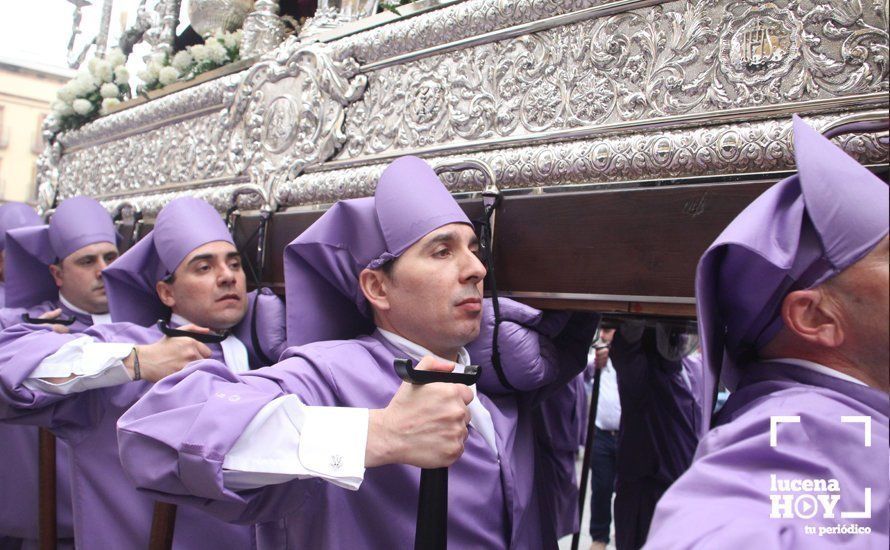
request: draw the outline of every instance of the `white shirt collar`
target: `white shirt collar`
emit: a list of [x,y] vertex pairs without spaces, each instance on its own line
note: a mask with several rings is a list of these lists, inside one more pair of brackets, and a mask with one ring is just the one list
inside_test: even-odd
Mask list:
[[829,376],[864,386],[868,386],[867,384],[856,378],[832,368],[807,360],[796,358],[780,358],[769,361],[785,363],[805,368]]
[[194,324],[180,315],[173,313],[171,315],[170,322],[178,325],[179,326],[190,324]]
[[[425,356],[430,355],[448,361],[452,360],[442,358],[425,348],[397,334],[378,327],[379,332],[392,344],[401,350],[406,352],[411,358],[418,362]],[[470,360],[469,355],[465,348],[461,347],[458,351],[458,355],[455,372],[463,372],[463,367],[470,364]]]
[[65,307],[78,314],[90,316],[94,325],[112,323],[110,313],[92,314],[74,305],[65,298],[60,291],[59,296],[60,301]]

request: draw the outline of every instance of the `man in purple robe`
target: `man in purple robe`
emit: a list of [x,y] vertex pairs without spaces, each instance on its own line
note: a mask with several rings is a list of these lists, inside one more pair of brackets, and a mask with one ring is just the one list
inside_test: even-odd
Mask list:
[[[65,324],[56,324],[56,330],[77,335],[95,324],[109,321],[107,300],[100,276],[101,270],[117,257],[116,236],[110,215],[96,201],[83,197],[75,197],[61,202],[48,225],[38,225],[40,220],[30,207],[17,208],[13,211],[20,227],[3,234],[4,238],[10,307],[0,310],[0,330],[15,326],[27,319],[54,320]],[[23,540],[26,547],[37,544],[38,449],[37,427],[1,423],[0,428],[0,463],[0,533]],[[60,441],[57,445],[57,526],[60,546],[72,547],[73,541],[68,446]],[[6,209],[0,216],[8,222],[10,218]]]
[[714,421],[716,427],[701,439],[691,468],[671,487],[657,507],[647,548],[887,548],[890,525],[888,474],[888,418],[890,411],[890,358],[888,354],[889,261],[887,185],[795,116],[794,141],[798,173],[765,191],[726,228],[703,256],[697,271],[697,306],[707,378],[701,395],[708,415],[720,377],[732,393]]
[[[502,384],[488,358],[492,357],[494,314],[488,300],[484,301],[483,318],[479,337],[466,346],[471,360],[483,366],[483,375],[478,386],[485,394],[533,391],[543,386],[551,386],[555,390],[535,407],[532,420],[535,433],[535,485],[542,517],[542,529],[547,547],[556,548],[558,539],[577,531],[579,524],[576,460],[579,448],[585,442],[587,419],[587,397],[583,372],[562,385],[553,383],[553,376],[561,371],[574,372],[573,368],[555,367],[554,363],[561,361],[578,364],[587,357],[574,354],[561,355],[556,345],[571,318],[567,312],[541,311],[524,304],[501,298],[500,303],[500,320],[498,336],[500,361],[508,388]],[[587,322],[598,322],[598,316],[591,315]]]
[[693,331],[682,326],[658,322],[652,327],[630,321],[619,325],[611,343],[609,355],[616,371],[618,390],[622,414],[617,442],[614,511],[616,548],[620,550],[635,550],[643,547],[657,502],[668,488],[689,466],[696,447],[701,419],[700,408],[693,392],[702,376],[700,363],[683,361],[693,350],[697,341]]
[[[471,224],[429,166],[415,157],[403,157],[385,169],[373,198],[340,201],[288,246],[285,255],[289,343],[298,345],[287,350],[278,365],[238,376],[209,360],[162,381],[119,420],[122,463],[139,485],[240,522],[256,522],[259,548],[401,548],[413,544],[420,472],[418,468],[440,465],[419,457],[397,464],[369,453],[310,455],[294,448],[300,438],[325,437],[304,428],[320,406],[379,408],[401,399],[406,390],[393,368],[395,358],[408,358],[427,366],[461,369],[471,361],[464,346],[478,336],[483,306],[481,292],[485,268],[476,256],[478,245]],[[554,344],[556,351],[578,355],[579,361],[546,361],[545,368],[563,365],[567,372],[543,372],[540,380],[557,380],[520,393],[486,393],[455,385],[443,385],[469,401],[469,414],[461,417],[469,432],[455,431],[452,437],[461,444],[449,469],[448,541],[455,548],[541,548],[543,544],[538,496],[533,492],[534,444],[530,404],[580,371],[594,327],[569,323]],[[303,479],[308,472],[333,469],[352,477],[332,484]],[[375,419],[359,409],[342,408],[343,419],[360,415],[373,425]],[[438,403],[430,403],[431,410],[455,414]]]
[[[127,548],[147,545],[153,500],[137,492],[120,468],[114,427],[119,415],[157,380],[197,358],[217,355],[235,368],[246,370],[259,361],[256,351],[239,340],[247,307],[259,299],[247,296],[240,261],[221,217],[207,204],[190,198],[170,205],[159,215],[155,231],[122,256],[116,265],[99,274],[116,253],[113,226],[107,212],[91,199],[77,197],[62,204],[54,215],[46,239],[27,229],[10,232],[10,250],[29,250],[33,260],[31,279],[50,273],[60,287],[61,317],[75,319],[67,335],[46,329],[45,325],[19,324],[0,333],[0,391],[3,400],[0,413],[12,421],[47,426],[70,447],[76,545],[86,548],[110,547]],[[229,525],[192,509],[179,514],[176,548],[205,548],[209,545],[250,548],[250,534],[246,528]],[[190,338],[167,338],[154,326],[139,326],[173,311],[172,325],[187,324],[182,315],[215,329],[232,331],[220,344],[205,345]],[[259,316],[269,355],[277,355],[284,340],[283,307],[275,298]],[[80,247],[84,243],[59,239],[51,227],[64,224],[83,229],[87,240],[103,235],[100,244]],[[108,324],[90,324],[86,308],[108,310]],[[82,208],[68,217],[70,203],[91,204],[89,213]],[[36,285],[25,288],[33,301],[43,297]],[[77,294],[81,308],[65,298]],[[91,276],[75,271],[90,266]],[[193,325],[186,328],[207,332]]]
[[[159,215],[153,231],[103,272],[114,323],[85,331],[78,339],[48,331],[35,333],[33,325],[22,325],[17,334],[0,334],[0,381],[6,406],[0,412],[17,420],[47,425],[73,446],[75,480],[75,526],[78,546],[128,548],[148,544],[153,498],[137,491],[120,467],[114,425],[125,410],[158,381],[196,358],[211,357],[230,372],[245,372],[264,363],[261,355],[278,358],[285,341],[283,305],[275,295],[247,293],[239,255],[218,213],[202,201],[185,197],[169,203]],[[418,453],[434,464],[458,450],[456,443],[442,437],[462,428],[463,402],[451,393],[432,388],[416,392],[407,387],[400,400],[377,418],[380,424],[371,431],[367,422],[349,425],[347,433],[335,434],[340,409],[320,409],[305,425],[306,429],[329,436],[323,439],[307,437],[300,446],[304,453],[342,452],[337,446],[354,445],[358,431],[381,456],[398,456],[397,444],[416,440],[417,435],[404,432],[413,427],[426,437],[424,450]],[[174,548],[244,548],[252,546],[249,527],[226,524],[195,508],[181,508],[177,514]],[[221,341],[202,343],[190,337],[165,337],[155,321],[170,317],[166,327],[200,333],[200,339],[215,331]],[[458,418],[431,419],[422,410],[426,402],[451,405]],[[326,466],[326,476],[338,482],[342,476],[338,469]],[[252,472],[233,469],[233,475],[250,476]]]
[[34,210],[26,204],[17,202],[0,203],[0,308],[5,307],[5,277],[4,275],[6,232],[13,229],[37,225],[42,225],[42,220]]

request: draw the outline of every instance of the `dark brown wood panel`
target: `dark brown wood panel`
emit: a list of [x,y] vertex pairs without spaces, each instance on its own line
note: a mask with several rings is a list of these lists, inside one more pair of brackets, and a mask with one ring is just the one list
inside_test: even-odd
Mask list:
[[499,288],[506,291],[692,297],[695,267],[700,256],[727,224],[773,182],[727,183],[534,195],[506,198],[497,214],[496,231],[496,269]]
[[[695,266],[704,249],[740,211],[773,182],[717,183],[625,189],[505,196],[497,214],[495,267],[499,289],[504,292],[524,292],[669,297],[692,297]],[[297,211],[275,213],[270,223],[264,281],[277,291],[283,292],[283,251],[286,245],[322,215],[323,211]],[[645,314],[691,315],[695,310],[688,304],[648,304],[644,302],[609,302],[607,297],[587,304],[557,299],[544,300],[533,300],[541,306],[550,303],[587,309],[612,303],[609,310]],[[240,240],[254,232],[257,217],[243,216],[236,225],[236,235]],[[481,199],[460,201],[472,220],[481,216]],[[243,248],[253,254],[255,243],[245,242]]]

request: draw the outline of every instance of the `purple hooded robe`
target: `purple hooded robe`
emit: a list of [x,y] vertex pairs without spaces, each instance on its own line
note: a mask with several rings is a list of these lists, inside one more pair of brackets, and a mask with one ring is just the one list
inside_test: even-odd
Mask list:
[[[6,232],[13,229],[37,225],[41,225],[42,221],[38,214],[27,204],[16,202],[0,204],[0,254],[3,254],[6,244]],[[5,282],[0,278],[0,308],[5,307]]]
[[629,342],[624,325],[617,330],[610,349],[610,358],[616,370],[622,414],[617,444],[614,515],[617,548],[621,550],[642,548],[657,503],[666,490],[690,465],[698,439],[698,425],[700,421],[700,406],[694,397],[692,381],[702,376],[689,367],[701,367],[696,363],[684,364],[683,359],[669,360],[659,352],[655,327],[646,327],[639,339]]
[[[157,297],[148,292],[149,279],[140,279],[139,272],[130,270],[156,266],[155,272],[172,271],[190,251],[206,242],[231,239],[219,215],[208,204],[192,199],[179,199],[155,225],[155,237],[179,234],[180,248],[172,255],[155,249],[151,233],[105,270],[116,269],[115,276],[105,278],[114,323],[92,327],[78,334],[57,334],[42,326],[21,324],[0,333],[0,418],[48,427],[70,446],[75,539],[78,546],[85,548],[133,548],[148,545],[154,498],[138,491],[120,466],[115,428],[118,418],[153,386],[149,381],[137,381],[62,396],[28,388],[23,383],[42,361],[79,336],[88,336],[101,343],[151,344],[164,336],[155,325],[144,327],[129,322],[143,319],[145,307],[157,308]],[[196,508],[178,510],[173,547],[179,549],[230,548],[251,548],[253,544],[251,529],[222,522]],[[262,307],[257,311],[257,293],[248,295],[248,316],[232,329],[247,349],[249,365],[263,365],[243,327],[251,321],[251,312],[256,312],[265,355],[278,356],[284,347],[284,307],[276,297],[261,296]],[[207,344],[216,360],[224,361],[220,344]],[[132,281],[144,281],[142,285],[133,285]],[[121,292],[122,284],[130,285]]]
[[[11,280],[11,305],[19,306],[0,310],[0,329],[4,330],[23,322],[24,313],[34,318],[56,309],[62,309],[60,319],[75,321],[67,327],[71,334],[81,333],[94,325],[91,315],[72,311],[58,299],[58,291],[49,273],[48,264],[58,258],[63,258],[81,247],[100,242],[114,242],[116,237],[111,219],[99,203],[89,198],[76,197],[62,202],[48,225],[44,225],[32,208],[19,202],[0,206],[0,249],[8,249],[5,269]],[[4,466],[0,471],[0,533],[36,543],[38,536],[38,431],[35,427],[0,423],[0,440],[4,441],[0,453],[0,461]],[[60,541],[73,538],[68,446],[62,440],[56,445],[57,533]],[[41,302],[40,298],[54,298]]]
[[[398,160],[384,172],[374,198],[340,201],[286,249],[289,342],[304,344],[289,348],[278,365],[241,375],[234,375],[212,360],[163,380],[120,419],[121,461],[139,485],[179,501],[192,503],[232,521],[256,522],[259,548],[389,548],[410,546],[414,533],[420,469],[404,465],[389,465],[367,471],[361,488],[353,493],[319,480],[299,480],[236,492],[224,486],[222,465],[226,455],[259,411],[273,399],[292,394],[308,405],[385,408],[401,383],[393,368],[393,359],[406,356],[369,324],[367,305],[357,286],[357,274],[366,266],[377,267],[398,255],[429,232],[448,223],[469,223],[428,165],[411,157]],[[539,504],[534,489],[534,437],[529,403],[539,400],[555,384],[561,384],[584,367],[584,359],[575,362],[541,361],[538,381],[531,381],[525,393],[485,392],[480,384],[478,398],[490,414],[496,432],[496,454],[472,427],[463,456],[449,469],[449,543],[456,548],[539,548],[543,545]],[[593,327],[583,326],[587,339],[565,330],[565,349],[578,349],[584,358]],[[575,372],[550,372],[562,368]]]
[[885,392],[842,377],[828,367],[788,358],[766,361],[757,358],[757,349],[772,340],[782,326],[781,303],[790,290],[815,287],[866,256],[888,233],[888,186],[795,116],[794,137],[798,174],[772,186],[743,211],[714,242],[699,262],[696,281],[698,317],[707,377],[701,394],[708,416],[719,376],[733,393],[715,420],[716,427],[701,440],[690,468],[667,492],[655,512],[647,548],[888,548],[890,527],[888,466],[888,419],[890,400]]

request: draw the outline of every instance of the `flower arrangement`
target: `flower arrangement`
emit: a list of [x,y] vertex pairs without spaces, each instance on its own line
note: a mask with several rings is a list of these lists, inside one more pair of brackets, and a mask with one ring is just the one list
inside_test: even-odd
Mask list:
[[240,46],[242,34],[241,29],[233,32],[219,32],[205,39],[205,43],[189,46],[170,57],[164,54],[151,58],[148,62],[146,68],[137,75],[144,82],[139,88],[139,94],[161,88],[178,81],[190,80],[203,73],[236,61],[240,59]]
[[108,113],[110,109],[130,97],[129,74],[125,65],[127,57],[120,49],[114,48],[103,57],[92,57],[75,77],[57,91],[57,99],[52,106],[52,111],[56,121],[56,131],[76,128],[100,116]]

